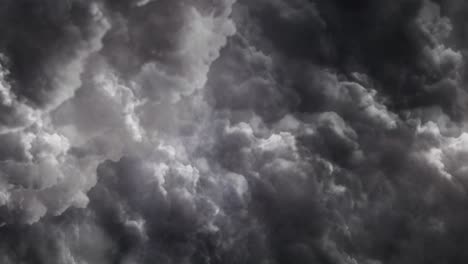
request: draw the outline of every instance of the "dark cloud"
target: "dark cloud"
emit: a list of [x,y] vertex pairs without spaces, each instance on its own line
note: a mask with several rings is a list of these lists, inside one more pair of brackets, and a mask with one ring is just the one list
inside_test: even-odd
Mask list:
[[0,237],[0,263],[134,264],[139,263],[272,263],[369,264],[466,263],[466,226],[468,139],[466,108],[468,101],[465,68],[466,43],[463,1],[389,1],[226,0],[44,1],[19,0],[0,3],[0,183]]
[[[367,73],[374,81],[377,89],[392,99],[390,107],[397,112],[418,107],[439,106],[453,118],[464,118],[466,93],[460,86],[457,77],[450,73],[461,64],[461,54],[443,46],[452,29],[450,20],[442,17],[438,6],[428,1],[362,1],[352,2],[346,1],[294,1],[286,4],[281,1],[267,1],[245,2],[247,16],[258,26],[265,37],[260,41],[266,50],[276,48],[277,55],[288,58],[281,65],[287,64],[292,58],[297,61],[308,61],[326,67],[334,68],[341,74],[349,74],[355,72]],[[293,86],[302,98],[308,98],[304,104],[309,105],[314,96],[303,89],[304,83],[298,83]],[[302,80],[300,76],[295,76],[294,81]],[[460,99],[464,102],[452,103]]]
[[12,84],[12,91],[21,99],[28,100],[31,104],[41,106],[63,96],[61,90],[69,89],[71,94],[79,85],[79,76],[84,59],[92,52],[98,49],[100,38],[107,27],[106,22],[99,16],[96,3],[80,1],[44,1],[40,2],[26,0],[22,1],[4,1],[1,5],[2,18],[1,27],[2,40],[0,44],[1,53],[6,56]]

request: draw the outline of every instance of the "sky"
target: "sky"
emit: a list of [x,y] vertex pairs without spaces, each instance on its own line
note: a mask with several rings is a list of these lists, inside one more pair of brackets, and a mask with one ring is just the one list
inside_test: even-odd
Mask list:
[[468,51],[468,2],[461,0],[2,0],[0,6],[0,264],[468,264],[468,73],[466,66]]

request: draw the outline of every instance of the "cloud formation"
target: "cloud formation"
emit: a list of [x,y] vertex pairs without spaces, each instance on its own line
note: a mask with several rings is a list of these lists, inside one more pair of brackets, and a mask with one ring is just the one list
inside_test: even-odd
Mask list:
[[0,4],[0,184],[0,250],[0,263],[132,264],[161,263],[318,263],[322,264],[466,263],[467,228],[466,223],[468,142],[466,73],[465,68],[466,42],[464,17],[468,9],[463,1],[411,0],[407,1],[277,0],[239,0],[57,1],[6,0]]

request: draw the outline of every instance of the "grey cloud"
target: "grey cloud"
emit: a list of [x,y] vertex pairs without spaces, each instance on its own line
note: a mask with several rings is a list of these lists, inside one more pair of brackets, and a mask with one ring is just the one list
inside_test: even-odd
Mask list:
[[268,263],[335,263],[339,264],[446,263],[466,263],[466,169],[468,140],[466,119],[465,52],[462,17],[467,10],[461,1],[302,1],[228,1],[191,0],[169,1],[34,1],[24,0],[0,4],[2,16],[0,51],[0,216],[0,262],[4,263]]
[[87,3],[80,1],[75,1],[59,3],[55,1],[48,1],[41,3],[27,1],[7,1],[2,4],[2,35],[1,52],[7,59],[12,84],[12,91],[21,99],[27,100],[34,105],[41,106],[50,104],[57,105],[72,96],[75,89],[80,86],[80,74],[83,70],[86,58],[92,53],[100,49],[100,40],[109,27],[108,23],[101,13],[96,3]]

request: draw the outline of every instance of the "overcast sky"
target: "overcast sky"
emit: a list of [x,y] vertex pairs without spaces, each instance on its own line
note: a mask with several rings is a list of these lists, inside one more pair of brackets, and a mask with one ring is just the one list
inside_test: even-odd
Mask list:
[[468,77],[466,66],[468,47],[468,2],[459,0],[45,0],[1,0],[0,9],[0,264],[468,264]]

